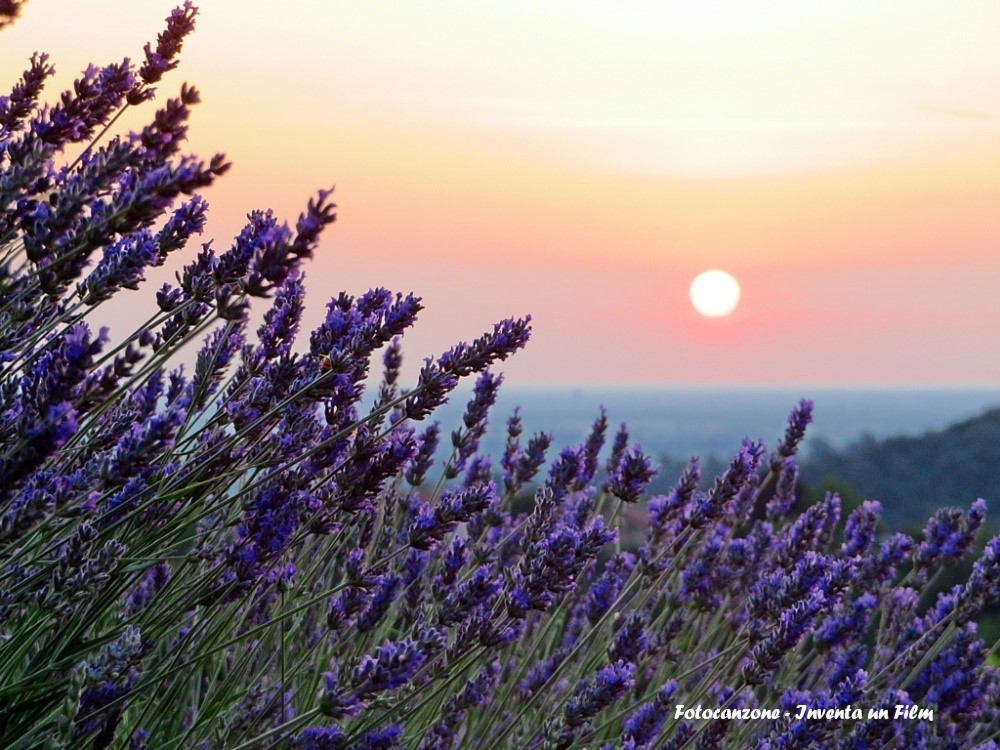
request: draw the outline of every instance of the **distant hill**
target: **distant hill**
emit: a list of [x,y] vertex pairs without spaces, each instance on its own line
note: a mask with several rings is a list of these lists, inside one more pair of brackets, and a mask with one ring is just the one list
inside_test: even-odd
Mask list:
[[811,442],[808,457],[802,462],[802,481],[807,488],[848,485],[864,497],[881,501],[884,507],[886,524],[891,528],[918,528],[935,509],[947,505],[966,507],[978,497],[984,498],[990,506],[993,520],[1000,511],[1000,407],[939,431],[927,433],[918,437],[895,437],[879,440],[868,434],[840,451],[821,440]]

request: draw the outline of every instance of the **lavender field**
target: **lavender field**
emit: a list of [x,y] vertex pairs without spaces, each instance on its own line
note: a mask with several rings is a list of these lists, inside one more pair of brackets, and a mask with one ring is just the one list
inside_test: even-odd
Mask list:
[[[500,368],[532,344],[532,317],[505,317],[442,352],[412,351],[407,339],[425,302],[407,289],[334,293],[311,331],[301,324],[323,238],[337,232],[333,189],[319,189],[291,219],[257,209],[234,239],[204,237],[214,183],[233,178],[226,156],[188,154],[189,119],[202,97],[172,73],[200,15],[189,1],[170,12],[162,31],[131,58],[90,66],[62,94],[47,89],[58,52],[34,55],[0,102],[0,748],[255,750],[650,749],[930,748],[996,750],[1000,731],[1000,646],[981,639],[975,619],[1000,603],[1000,538],[984,534],[1000,500],[975,498],[934,512],[914,534],[885,528],[877,499],[848,504],[834,491],[805,501],[798,459],[812,429],[832,440],[935,429],[996,403],[997,391],[893,393],[683,392],[509,391]],[[94,324],[102,305],[133,292],[144,311],[112,334]],[[659,453],[725,454],[718,478],[692,458],[676,476],[658,478]],[[181,267],[173,280],[154,287],[146,277],[170,261]],[[20,2],[0,2],[0,34],[22,10]],[[125,112],[145,118],[134,131],[118,122]],[[402,377],[403,360],[422,362],[414,379]]]

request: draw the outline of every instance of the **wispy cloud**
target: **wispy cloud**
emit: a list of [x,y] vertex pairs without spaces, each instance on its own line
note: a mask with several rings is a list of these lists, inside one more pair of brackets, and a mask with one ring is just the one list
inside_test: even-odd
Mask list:
[[920,128],[926,124],[911,120],[882,117],[813,117],[744,115],[740,114],[704,116],[654,112],[655,107],[638,108],[604,103],[566,101],[558,104],[511,98],[487,97],[462,97],[438,103],[438,111],[446,111],[455,119],[466,119],[490,126],[502,126],[526,129],[607,132],[707,131],[712,132],[747,131],[854,131]]
[[922,105],[917,108],[923,111],[944,116],[977,121],[984,121],[992,119],[988,112],[959,109],[955,108],[931,105]]

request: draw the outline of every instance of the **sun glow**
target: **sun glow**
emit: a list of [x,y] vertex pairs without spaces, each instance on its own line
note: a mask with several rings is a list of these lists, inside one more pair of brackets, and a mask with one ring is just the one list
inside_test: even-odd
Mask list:
[[740,285],[732,275],[724,271],[718,270],[709,270],[700,274],[692,281],[689,291],[690,300],[696,311],[705,317],[721,317],[731,314],[739,303],[741,292]]

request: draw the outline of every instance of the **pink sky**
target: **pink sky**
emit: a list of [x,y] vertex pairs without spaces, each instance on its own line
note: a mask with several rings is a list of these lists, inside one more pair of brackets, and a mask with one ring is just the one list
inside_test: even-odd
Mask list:
[[[488,329],[496,318],[532,312],[534,341],[505,367],[511,383],[826,385],[1000,384],[1000,209],[1000,48],[995,43],[1000,7],[991,1],[775,1],[715,0],[663,2],[287,2],[281,8],[258,0],[203,0],[197,29],[160,93],[172,94],[186,79],[201,88],[204,101],[194,114],[191,145],[199,154],[225,150],[236,166],[207,196],[214,212],[208,233],[224,245],[249,209],[271,206],[291,220],[316,188],[336,184],[339,215],[308,275],[313,323],[331,294],[380,286],[422,294],[427,308],[404,346],[411,363]],[[35,48],[50,52],[64,86],[85,64],[138,55],[172,5],[158,0],[103,0],[100,4],[29,0],[21,20],[1,36],[0,72],[9,86]],[[722,267],[740,279],[744,294],[737,312],[724,319],[701,319],[688,303],[687,287],[698,271]]]

